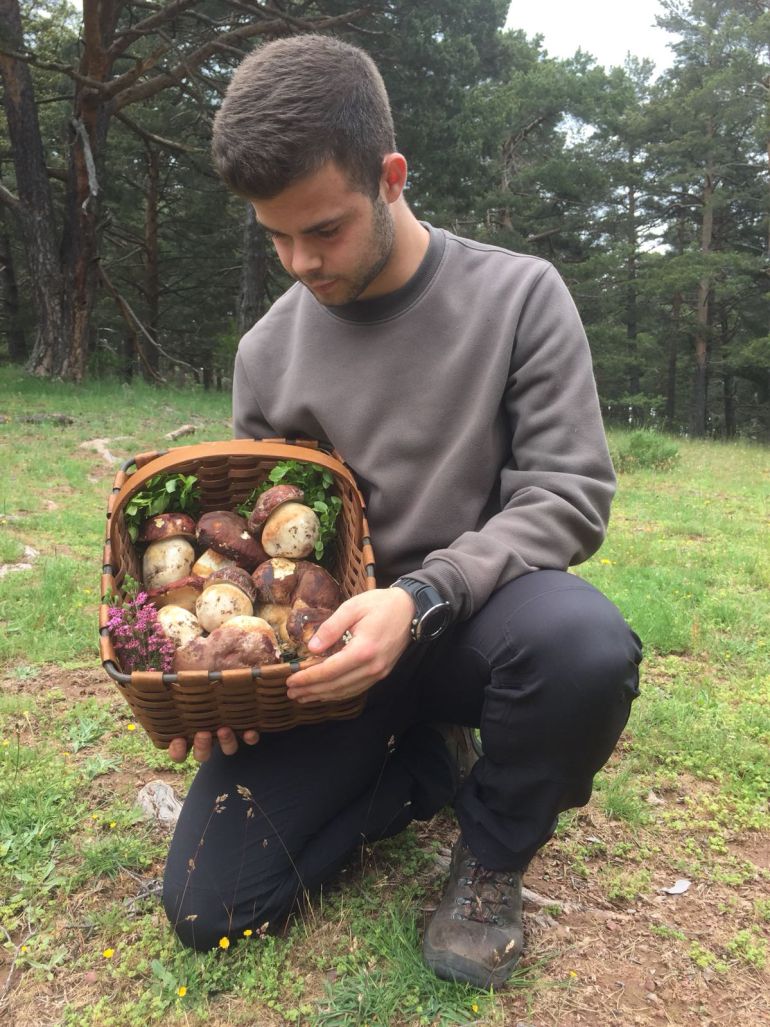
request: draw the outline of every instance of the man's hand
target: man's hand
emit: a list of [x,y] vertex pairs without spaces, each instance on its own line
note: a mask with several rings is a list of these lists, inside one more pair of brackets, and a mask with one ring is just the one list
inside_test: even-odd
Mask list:
[[349,632],[350,640],[344,648],[317,665],[291,675],[287,680],[288,697],[301,703],[319,700],[340,700],[357,696],[388,675],[410,643],[410,623],[414,613],[414,601],[403,589],[374,589],[355,596],[345,602],[320,626],[308,645],[311,653],[321,655]]
[[[194,758],[200,763],[204,762],[210,758],[214,743],[214,737],[211,732],[197,732],[194,737],[192,750]],[[224,755],[232,755],[238,750],[239,741],[234,731],[228,727],[220,727],[216,733],[216,738]],[[170,743],[167,751],[170,758],[175,762],[184,762],[188,754],[187,742],[185,738],[175,738]],[[253,745],[259,741],[259,734],[254,730],[246,730],[241,737],[244,744]]]

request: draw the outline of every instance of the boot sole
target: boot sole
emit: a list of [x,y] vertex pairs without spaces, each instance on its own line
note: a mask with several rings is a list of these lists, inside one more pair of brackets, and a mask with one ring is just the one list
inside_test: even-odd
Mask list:
[[513,957],[490,971],[483,970],[478,964],[455,954],[433,949],[428,943],[423,948],[423,955],[426,963],[436,976],[444,980],[471,984],[481,990],[498,989],[509,979],[522,954],[520,950]]

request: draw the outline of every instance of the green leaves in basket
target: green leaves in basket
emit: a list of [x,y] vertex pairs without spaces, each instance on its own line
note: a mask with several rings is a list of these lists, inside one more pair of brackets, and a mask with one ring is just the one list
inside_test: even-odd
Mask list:
[[329,557],[329,551],[336,537],[336,521],[343,504],[335,489],[334,477],[330,471],[318,465],[302,461],[287,460],[277,463],[271,470],[266,481],[258,487],[238,506],[237,511],[243,516],[248,517],[252,511],[259,495],[275,484],[292,484],[302,489],[304,493],[304,503],[314,510],[319,519],[321,528],[319,539],[315,547],[315,557],[318,562],[322,562],[325,554]]
[[124,511],[126,526],[132,541],[136,541],[142,524],[146,518],[165,512],[186,513],[197,518],[200,502],[200,487],[196,475],[173,474],[160,474],[148,479],[144,488],[131,498]]

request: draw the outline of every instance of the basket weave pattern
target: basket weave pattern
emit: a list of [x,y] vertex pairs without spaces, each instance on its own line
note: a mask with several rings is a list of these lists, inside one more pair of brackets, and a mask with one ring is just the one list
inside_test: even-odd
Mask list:
[[116,596],[125,597],[123,586],[127,575],[141,582],[141,552],[133,545],[126,526],[124,511],[133,495],[142,490],[147,480],[158,473],[196,474],[201,488],[201,513],[217,510],[232,510],[264,482],[275,463],[290,459],[318,464],[331,471],[342,506],[336,524],[335,564],[329,569],[340,585],[344,599],[375,587],[374,556],[369,539],[363,499],[349,470],[336,455],[326,453],[311,442],[291,443],[284,440],[248,441],[243,440],[178,447],[166,453],[148,453],[137,456],[118,471],[109,501],[101,583],[100,630],[100,654],[103,666],[126,699],[134,715],[158,748],[166,748],[173,737],[184,737],[191,741],[195,732],[226,725],[236,730],[278,731],[330,719],[349,719],[360,714],[366,696],[341,701],[299,704],[288,699],[285,681],[291,672],[318,663],[318,659],[215,672],[185,671],[175,674],[148,671],[124,674],[107,628],[108,611]]

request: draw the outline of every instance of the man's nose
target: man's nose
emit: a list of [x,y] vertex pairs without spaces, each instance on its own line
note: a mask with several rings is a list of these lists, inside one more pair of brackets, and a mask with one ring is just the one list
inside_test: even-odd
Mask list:
[[292,272],[298,278],[303,278],[321,269],[322,263],[321,257],[312,243],[305,241],[295,241],[292,254]]

